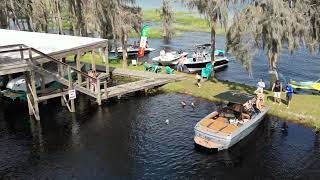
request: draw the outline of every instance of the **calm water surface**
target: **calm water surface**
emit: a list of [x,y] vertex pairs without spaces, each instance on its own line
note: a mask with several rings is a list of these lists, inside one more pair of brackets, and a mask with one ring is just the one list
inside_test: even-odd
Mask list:
[[[292,55],[285,51],[282,54],[279,60],[278,67],[278,72],[287,79],[291,79],[299,81],[307,81],[320,79],[320,53],[312,55],[307,50],[303,48],[299,49]],[[267,58],[263,52],[260,52],[255,55],[253,59],[252,74],[250,77],[249,74],[236,59],[229,54],[227,55],[230,60],[229,66],[227,68],[220,71],[216,73],[216,77],[221,80],[226,80],[255,86],[260,77],[264,78],[267,84],[269,79],[268,64]],[[187,50],[191,53],[194,49],[194,45],[197,44],[210,43],[210,33],[194,32],[189,33],[184,33],[182,36],[173,38],[170,43],[166,44],[160,39],[150,39],[149,42],[150,46],[158,49],[144,59],[151,59],[154,57],[159,56],[159,52],[162,48],[169,50]],[[225,49],[225,40],[224,36],[218,36],[216,44],[217,48],[221,49]]]
[[[41,124],[29,119],[26,105],[19,103],[10,103],[5,101],[0,104],[0,178],[21,179],[157,179],[194,179],[214,177],[219,179],[260,178],[304,178],[308,175],[314,178],[320,178],[320,136],[315,134],[311,129],[289,123],[288,131],[284,132],[281,128],[283,122],[271,117],[266,118],[257,129],[251,135],[228,151],[216,153],[211,153],[195,148],[193,141],[193,128],[197,121],[215,109],[216,105],[203,100],[187,96],[174,94],[160,94],[147,97],[135,97],[125,98],[120,101],[109,102],[100,107],[90,105],[84,97],[79,98],[77,104],[77,114],[72,114],[59,105],[59,101],[50,101],[48,105],[41,108]],[[194,111],[189,105],[184,109],[178,104],[183,100],[189,103],[196,102],[197,107]],[[169,119],[169,124],[164,123]]]

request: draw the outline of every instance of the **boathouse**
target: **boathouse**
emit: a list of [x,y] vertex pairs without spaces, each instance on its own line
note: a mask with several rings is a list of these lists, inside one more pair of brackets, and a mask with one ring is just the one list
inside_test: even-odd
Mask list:
[[[16,73],[24,73],[26,85],[26,97],[28,105],[29,114],[34,116],[38,120],[40,120],[40,116],[38,103],[45,102],[50,99],[61,97],[62,104],[66,105],[70,112],[75,112],[74,95],[76,91],[94,98],[100,106],[103,100],[113,97],[120,97],[124,94],[137,91],[144,90],[165,84],[174,81],[178,80],[182,78],[174,75],[157,74],[148,72],[120,69],[114,69],[110,72],[108,56],[108,40],[97,38],[82,37],[63,35],[21,31],[7,30],[0,29],[0,76],[6,75],[10,76]],[[80,59],[83,54],[91,54],[91,69],[96,71],[96,56],[97,52],[101,56],[104,62],[104,70],[99,72],[98,77],[90,76],[85,72],[81,71],[81,66]],[[111,74],[120,76],[133,77],[137,77],[141,80],[112,87],[107,87],[107,82]],[[47,93],[43,78],[49,76],[64,86],[58,91]],[[72,56],[75,60],[75,65],[71,65],[65,62],[66,58]],[[40,76],[41,82],[41,91],[36,86],[36,76]],[[92,81],[97,84],[95,89],[89,88]],[[75,73],[76,78],[72,78]],[[46,64],[50,64],[49,68]]]

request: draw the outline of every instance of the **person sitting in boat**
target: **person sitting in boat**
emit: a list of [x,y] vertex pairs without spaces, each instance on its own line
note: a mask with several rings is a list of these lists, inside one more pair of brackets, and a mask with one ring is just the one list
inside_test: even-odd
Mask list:
[[161,49],[160,52],[160,56],[162,57],[166,55],[166,53],[164,49]]
[[160,52],[160,60],[164,60],[166,55],[166,53],[164,49],[161,49]]
[[195,51],[192,56],[193,60],[193,62],[196,62],[197,58],[197,53]]
[[198,51],[197,54],[196,60],[199,61],[201,60],[202,56],[201,52]]
[[207,54],[206,49],[207,48],[203,47],[202,55],[205,60]]
[[231,107],[234,112],[235,116],[239,119],[242,124],[246,122],[250,119],[250,117],[249,113],[245,110],[244,106],[243,106],[239,104],[235,104],[231,103],[232,104]]
[[264,106],[264,101],[265,103],[264,98],[263,90],[262,88],[258,88],[255,93],[257,94],[256,104],[257,110],[258,108],[261,112]]

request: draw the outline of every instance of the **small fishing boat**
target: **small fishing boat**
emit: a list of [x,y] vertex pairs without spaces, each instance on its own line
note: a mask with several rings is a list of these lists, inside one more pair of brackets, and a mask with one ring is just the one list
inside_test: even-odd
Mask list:
[[[11,98],[9,99],[16,100],[14,99],[26,100],[26,90],[27,92],[25,76],[23,75],[22,75],[8,82],[8,83],[5,90],[1,91],[4,97]],[[47,76],[44,77],[44,78],[46,90],[49,92],[50,91],[54,91],[62,87],[61,86],[61,85],[52,78]],[[40,93],[41,91],[41,80],[39,76],[36,76],[35,81],[36,79],[36,88],[40,90],[36,92]]]
[[183,52],[179,53],[175,51],[173,51],[165,53],[165,55],[156,57],[151,60],[161,66],[167,66],[176,65],[181,57],[187,57],[188,53],[187,52]]
[[255,105],[256,101],[256,97],[253,95],[242,93],[235,91],[228,91],[217,95],[214,97],[225,101],[229,101],[228,105],[208,115],[196,124],[195,129],[194,127],[195,133],[194,140],[196,144],[206,148],[215,150],[219,151],[222,150],[227,149],[234,145],[240,141],[252,132],[259,124],[267,113],[270,107],[265,106],[260,110],[257,109]]
[[[9,90],[17,92],[26,92],[26,83],[25,76],[23,75],[9,81],[6,87]],[[47,76],[44,77],[45,84],[49,84],[55,81],[54,78]],[[41,85],[41,83],[40,76],[36,76],[36,86],[38,89]]]
[[[127,49],[127,52],[128,56],[134,56],[138,55],[139,50],[139,46],[129,45]],[[144,54],[148,54],[153,51],[155,51],[155,49],[153,48],[145,48],[144,50]],[[123,51],[122,47],[118,47],[117,50],[118,56],[122,56]],[[111,50],[110,53],[115,54],[116,54],[116,50],[114,49],[115,50]]]
[[292,87],[296,90],[307,90],[316,91],[320,92],[320,79],[316,80],[318,81],[308,81],[302,82],[292,81],[291,83]]
[[[196,59],[192,58],[188,58],[184,64],[187,69],[192,73],[198,71],[199,71],[203,70],[201,69],[206,67],[206,64],[211,62],[211,56],[204,51],[205,52],[199,53],[197,53],[201,55],[198,55]],[[217,70],[228,65],[229,61],[229,59],[225,56],[225,52],[222,50],[216,50],[215,53],[215,62],[213,66],[213,69]]]

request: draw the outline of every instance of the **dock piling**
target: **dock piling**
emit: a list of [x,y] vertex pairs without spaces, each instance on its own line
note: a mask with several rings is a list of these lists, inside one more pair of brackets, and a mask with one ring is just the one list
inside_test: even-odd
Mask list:
[[[73,82],[71,73],[71,69],[69,65],[67,69],[68,71],[68,77],[69,85],[68,89],[71,90],[73,89]],[[74,99],[69,99],[68,102],[70,101],[71,106],[70,108],[70,112],[73,112],[74,114],[75,110],[75,106]]]

